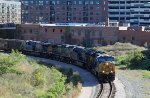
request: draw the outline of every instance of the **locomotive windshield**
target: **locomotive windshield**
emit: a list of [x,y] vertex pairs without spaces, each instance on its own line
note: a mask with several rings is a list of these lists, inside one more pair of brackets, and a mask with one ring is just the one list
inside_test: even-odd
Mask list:
[[101,56],[97,58],[99,63],[101,63],[107,61],[114,62],[115,61],[114,57],[110,56]]

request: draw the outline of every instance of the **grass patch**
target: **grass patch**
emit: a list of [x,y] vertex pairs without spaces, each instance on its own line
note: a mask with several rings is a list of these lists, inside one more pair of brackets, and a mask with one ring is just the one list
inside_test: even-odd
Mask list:
[[142,70],[143,76],[143,78],[147,78],[150,79],[150,71],[148,71]]
[[133,45],[129,43],[120,43],[118,42],[113,45],[104,46],[100,47],[95,47],[93,48],[104,52],[105,52],[110,55],[114,56],[118,57],[117,56],[129,54],[132,52],[138,50],[136,51],[141,51],[148,50],[146,48],[137,46],[138,45]]
[[[53,67],[49,68],[41,64],[40,64],[33,60],[29,59],[24,55],[16,51],[11,51],[13,52],[9,55],[0,53],[0,98],[11,98],[9,97],[18,98],[61,98],[65,98],[68,96],[70,97],[68,98],[72,98],[73,93],[77,90],[79,91],[78,88],[80,81],[81,80],[79,74],[78,75],[74,73],[70,70],[72,69],[63,69],[63,71],[57,69]],[[76,78],[73,77],[75,76]],[[77,92],[76,95],[78,94]]]

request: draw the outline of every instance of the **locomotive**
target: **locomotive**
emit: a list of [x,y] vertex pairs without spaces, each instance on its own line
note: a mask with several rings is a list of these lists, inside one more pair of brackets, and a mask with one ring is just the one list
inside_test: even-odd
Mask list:
[[9,39],[1,39],[0,37],[0,50],[9,51],[10,51],[13,49],[17,50],[25,54],[27,54],[37,56],[47,57],[54,60],[61,61],[67,63],[73,64],[83,68],[85,68],[93,73],[99,80],[103,82],[105,81],[109,82],[114,81],[115,77],[115,61],[114,57],[106,54],[106,53],[92,49],[83,47],[81,46],[65,44],[58,44],[46,43],[38,41],[27,40]]

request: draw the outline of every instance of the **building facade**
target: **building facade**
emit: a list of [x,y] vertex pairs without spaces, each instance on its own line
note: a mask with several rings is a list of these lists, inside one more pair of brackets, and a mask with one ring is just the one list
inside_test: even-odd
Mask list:
[[107,27],[88,25],[59,25],[53,24],[49,25],[45,24],[22,24],[21,27],[21,31],[22,39],[29,40],[35,40],[54,43],[59,44],[66,43],[65,41],[65,37],[64,37],[67,32],[72,35],[69,37],[71,38],[70,43],[71,41],[71,44],[83,45],[86,46],[86,44],[90,44],[93,46],[109,45],[113,44],[117,42],[126,42],[131,43],[142,46],[146,43],[150,48],[150,37],[149,39],[150,33],[150,28],[148,27]]
[[21,23],[21,2],[18,1],[20,0],[1,0],[0,3],[0,24],[10,23],[19,24]]
[[22,23],[95,23],[104,22],[105,20],[105,13],[104,15],[105,9],[101,7],[104,7],[104,5],[103,1],[106,1],[104,0],[22,0]]
[[150,0],[108,0],[108,13],[109,21],[117,21],[121,22],[130,23],[132,27],[133,26],[150,26]]

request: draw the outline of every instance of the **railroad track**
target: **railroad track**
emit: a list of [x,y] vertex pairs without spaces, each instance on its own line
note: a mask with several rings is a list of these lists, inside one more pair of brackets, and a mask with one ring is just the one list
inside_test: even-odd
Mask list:
[[108,82],[110,83],[100,83],[99,86],[100,84],[100,89],[96,98],[114,98],[115,92],[115,88],[114,83]]

